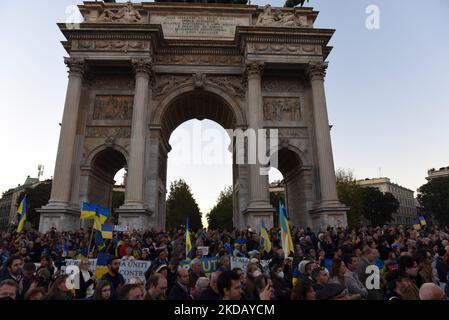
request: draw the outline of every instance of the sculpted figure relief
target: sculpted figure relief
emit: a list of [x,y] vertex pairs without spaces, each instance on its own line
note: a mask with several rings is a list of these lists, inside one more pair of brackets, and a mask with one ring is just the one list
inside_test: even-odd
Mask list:
[[111,22],[132,23],[141,22],[142,18],[139,12],[135,9],[134,8],[131,2],[129,2],[126,7],[121,8],[121,9],[116,12],[112,11],[114,10],[107,9],[99,16],[98,21]]
[[260,14],[256,23],[256,26],[280,26],[287,27],[292,26],[290,27],[302,26],[303,24],[299,18],[293,13],[287,12],[283,12],[280,10],[273,9],[269,4],[264,7],[264,12]]

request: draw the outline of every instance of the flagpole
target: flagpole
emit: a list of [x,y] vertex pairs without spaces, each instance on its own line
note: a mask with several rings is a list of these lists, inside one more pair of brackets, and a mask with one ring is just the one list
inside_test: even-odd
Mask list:
[[91,251],[91,246],[93,237],[94,227],[94,223],[92,226],[91,234],[89,244],[88,250],[89,248],[88,253],[88,258]]

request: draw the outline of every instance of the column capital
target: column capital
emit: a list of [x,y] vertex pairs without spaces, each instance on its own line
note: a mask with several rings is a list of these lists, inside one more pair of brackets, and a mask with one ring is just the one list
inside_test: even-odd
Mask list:
[[86,70],[86,64],[84,60],[84,59],[75,58],[69,57],[64,57],[64,62],[69,69],[68,71],[69,75],[76,75],[83,76]]
[[134,59],[136,60],[132,60],[132,62],[133,70],[136,76],[148,76],[151,80],[152,78],[153,80],[154,76],[153,66],[151,61],[146,59]]
[[261,77],[263,70],[263,63],[258,61],[249,61],[251,62],[247,62],[245,66],[245,74],[247,78],[260,77]]
[[328,67],[328,62],[310,62],[307,67],[306,72],[311,80],[324,80],[324,79],[326,75],[326,70]]

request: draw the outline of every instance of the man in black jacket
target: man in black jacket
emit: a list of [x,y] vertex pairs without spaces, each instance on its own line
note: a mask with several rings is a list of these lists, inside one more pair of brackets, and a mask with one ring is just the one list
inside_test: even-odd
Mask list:
[[193,300],[191,295],[190,292],[191,289],[189,285],[190,280],[188,270],[182,267],[178,267],[177,274],[177,281],[174,285],[169,294],[168,299],[169,300]]

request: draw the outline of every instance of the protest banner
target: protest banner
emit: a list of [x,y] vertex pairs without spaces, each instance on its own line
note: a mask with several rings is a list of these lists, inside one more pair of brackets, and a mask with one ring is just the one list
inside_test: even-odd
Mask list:
[[[242,269],[246,274],[249,261],[249,259],[248,258],[238,257],[231,257],[230,259],[231,265],[231,269],[238,268]],[[269,275],[270,271],[269,268],[269,264],[271,260],[263,260],[259,261],[262,273]]]
[[202,251],[202,255],[205,256],[207,256],[209,253],[209,247],[207,246],[200,246],[196,248]]
[[121,232],[127,232],[128,230],[128,226],[126,225],[115,225],[114,227],[114,231]]
[[122,260],[120,264],[120,267],[119,272],[124,278],[127,284],[128,283],[129,283],[132,278],[136,278],[140,279],[145,283],[146,279],[145,278],[145,273],[151,265],[151,261],[133,260]]
[[[218,270],[219,257],[211,257],[207,258],[202,258],[200,259],[202,263],[203,271],[207,276],[210,276],[210,274]],[[180,266],[183,267],[188,270],[191,268],[191,261],[184,260],[180,262]]]

